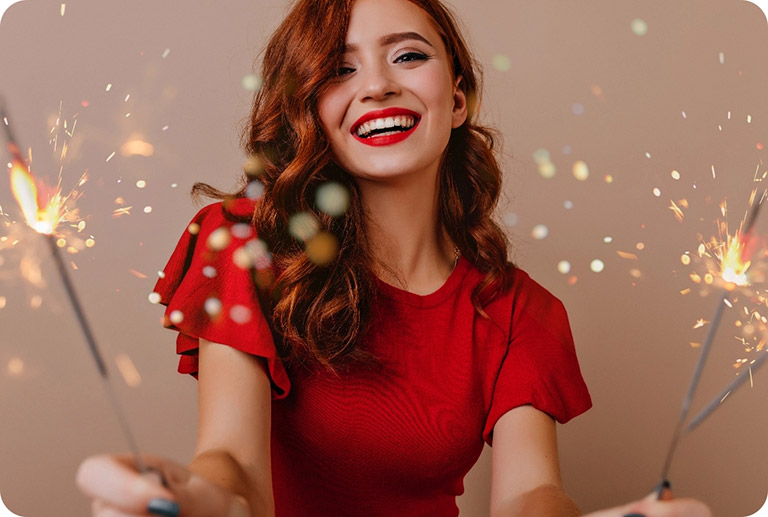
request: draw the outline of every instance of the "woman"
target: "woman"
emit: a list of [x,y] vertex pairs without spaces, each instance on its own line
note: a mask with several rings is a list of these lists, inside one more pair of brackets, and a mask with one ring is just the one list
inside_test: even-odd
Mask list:
[[[471,121],[478,86],[470,55],[449,14],[436,0],[300,0],[270,41],[263,61],[264,86],[256,97],[245,147],[254,158],[248,172],[263,184],[263,195],[250,183],[234,198],[201,209],[186,231],[155,289],[167,308],[167,325],[178,330],[179,371],[199,379],[199,430],[194,460],[185,468],[154,456],[146,459],[161,475],[163,485],[136,474],[129,456],[86,459],[78,474],[78,486],[94,500],[94,515],[178,515],[190,516],[337,515],[459,515],[454,498],[463,491],[462,479],[480,455],[484,440],[493,446],[492,515],[578,515],[578,509],[562,488],[558,465],[555,426],[589,409],[591,402],[580,373],[562,303],[507,261],[505,236],[490,218],[500,191],[501,172],[493,156],[491,134]],[[598,515],[709,515],[705,507],[696,501],[657,502],[652,497]],[[325,194],[342,184],[347,194],[328,204]],[[207,186],[196,186],[198,192],[224,196]]]

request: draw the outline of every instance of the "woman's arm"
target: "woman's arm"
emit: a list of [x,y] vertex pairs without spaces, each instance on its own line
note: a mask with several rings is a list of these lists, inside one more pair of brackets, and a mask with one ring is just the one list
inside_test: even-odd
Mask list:
[[234,348],[200,339],[198,385],[198,432],[195,456],[188,469],[216,484],[246,501],[254,517],[274,516],[274,502],[272,488],[270,446],[271,412],[271,388],[264,361]]
[[563,517],[580,515],[578,507],[565,493],[562,487],[557,449],[555,422],[550,416],[530,406],[521,406],[506,412],[495,424],[493,432],[491,496],[490,512],[492,517],[503,517],[525,515]]

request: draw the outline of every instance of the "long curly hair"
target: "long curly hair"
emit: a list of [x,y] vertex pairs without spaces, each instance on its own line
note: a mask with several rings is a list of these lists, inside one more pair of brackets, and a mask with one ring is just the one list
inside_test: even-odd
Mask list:
[[[366,237],[365,209],[354,178],[334,162],[329,143],[319,123],[318,99],[340,65],[353,0],[298,0],[265,47],[261,68],[262,86],[254,96],[252,112],[242,134],[242,146],[251,159],[251,167],[247,167],[242,188],[234,196],[245,196],[247,182],[256,175],[265,188],[251,219],[260,238],[270,246],[276,273],[269,308],[283,359],[313,359],[335,373],[338,367],[376,359],[358,345],[370,321],[372,303],[376,292],[375,277],[372,271],[372,251]],[[486,275],[473,292],[472,301],[479,314],[488,317],[483,308],[509,285],[511,273],[507,257],[507,237],[492,218],[501,190],[502,173],[494,154],[495,132],[474,122],[474,108],[478,105],[480,87],[476,64],[458,29],[454,16],[437,0],[410,0],[427,12],[449,53],[454,78],[463,77],[459,86],[468,97],[469,113],[465,123],[452,131],[439,174],[439,222],[465,258]],[[338,242],[338,251],[330,263],[319,265],[308,258],[304,243],[289,233],[289,218],[300,213],[311,214],[324,232],[334,235]],[[331,181],[343,184],[349,192],[349,209],[342,215],[333,218],[317,208],[314,202],[317,188]],[[192,193],[223,199],[228,195],[206,184],[196,183]]]

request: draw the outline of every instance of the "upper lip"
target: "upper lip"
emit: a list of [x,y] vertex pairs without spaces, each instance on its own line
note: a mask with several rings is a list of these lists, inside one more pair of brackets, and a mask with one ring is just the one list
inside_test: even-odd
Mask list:
[[367,121],[377,119],[401,115],[412,116],[418,121],[420,119],[420,115],[414,111],[398,107],[385,108],[385,109],[369,111],[360,117],[353,125],[351,129],[351,133],[355,133],[358,127]]

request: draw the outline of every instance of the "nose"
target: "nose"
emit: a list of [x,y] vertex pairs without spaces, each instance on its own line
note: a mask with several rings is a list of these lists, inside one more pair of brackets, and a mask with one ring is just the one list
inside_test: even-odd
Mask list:
[[359,93],[360,100],[381,100],[393,95],[400,93],[400,88],[396,79],[387,65],[377,63],[361,68],[361,81]]

